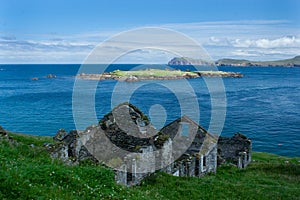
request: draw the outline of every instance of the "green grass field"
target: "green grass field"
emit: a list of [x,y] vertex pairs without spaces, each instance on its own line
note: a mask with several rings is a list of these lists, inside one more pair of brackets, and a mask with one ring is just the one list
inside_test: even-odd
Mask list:
[[201,178],[189,177],[175,177],[162,173],[158,173],[149,177],[140,185],[129,188],[116,184],[114,180],[114,174],[110,169],[87,162],[81,164],[77,166],[66,166],[58,160],[51,159],[48,153],[43,146],[43,143],[52,141],[51,137],[44,137],[15,134],[10,134],[13,138],[13,142],[0,137],[0,199],[300,199],[300,158],[290,158],[264,153],[253,153],[253,161],[247,169],[240,169],[230,166],[223,166],[217,169],[217,173],[208,175]]

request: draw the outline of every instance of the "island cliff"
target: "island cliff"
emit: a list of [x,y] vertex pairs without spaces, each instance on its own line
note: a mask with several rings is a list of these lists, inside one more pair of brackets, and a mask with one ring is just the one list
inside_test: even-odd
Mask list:
[[205,66],[209,66],[214,65],[214,62],[211,62],[200,59],[196,59],[185,57],[176,57],[174,58],[168,62],[168,65],[194,65]]

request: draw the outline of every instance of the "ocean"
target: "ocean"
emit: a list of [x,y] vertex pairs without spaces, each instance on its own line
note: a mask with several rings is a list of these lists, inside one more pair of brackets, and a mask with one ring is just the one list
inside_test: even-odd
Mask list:
[[[223,71],[239,72],[246,75],[242,78],[223,78],[224,90],[226,97],[226,114],[221,136],[230,136],[237,132],[241,132],[253,140],[253,150],[267,152],[287,156],[300,156],[300,68],[270,67],[218,67]],[[10,131],[43,136],[53,136],[61,128],[68,130],[77,128],[82,129],[97,122],[89,117],[90,110],[81,110],[80,116],[88,116],[75,126],[73,115],[73,91],[75,76],[80,68],[80,64],[18,65],[8,65],[0,64],[0,125]],[[178,98],[182,84],[182,80],[159,81],[147,81],[132,83],[123,83],[119,86],[117,81],[107,80],[98,83],[95,93],[95,105],[94,110],[98,121],[112,109],[112,97],[117,102],[123,100],[130,90],[129,102],[140,108],[145,114],[149,115],[156,127],[160,128],[181,116],[181,109],[182,103]],[[189,79],[186,83],[190,85],[193,92],[189,97],[197,99],[200,111],[199,123],[205,128],[209,128],[212,116],[212,107],[218,116],[218,107],[213,107],[212,95],[202,77],[197,79]],[[108,71],[116,69],[130,69],[138,65],[115,65],[109,67]],[[55,74],[56,78],[48,79],[47,74]],[[85,80],[85,84],[93,84],[93,81]],[[189,66],[180,66],[184,71]],[[172,85],[172,88],[166,86],[166,82]],[[35,81],[31,79],[35,77],[39,79]],[[172,90],[173,87],[178,89]]]

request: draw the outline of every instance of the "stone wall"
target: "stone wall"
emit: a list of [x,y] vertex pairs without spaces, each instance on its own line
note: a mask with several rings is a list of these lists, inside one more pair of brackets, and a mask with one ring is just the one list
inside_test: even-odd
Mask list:
[[6,131],[4,130],[2,126],[0,126],[0,135],[4,136],[7,135]]
[[170,139],[164,143],[161,153],[153,149],[152,146],[144,147],[141,150],[138,157],[131,157],[129,156],[125,157],[125,162],[120,168],[120,170],[116,171],[116,175],[115,178],[117,182],[127,186],[135,185],[140,183],[144,178],[155,172],[158,167],[165,166],[166,172],[170,170],[169,163],[172,163],[172,142]]
[[222,164],[226,162],[231,163],[235,165],[240,168],[244,168],[251,162],[252,144],[251,140],[244,135],[240,133],[236,133],[233,137],[229,138],[225,137],[219,137],[218,144],[218,165]]
[[216,136],[209,133],[203,128],[195,122],[186,116],[181,117],[158,131],[153,127],[144,114],[131,104],[125,103],[118,106],[100,120],[99,124],[88,127],[83,131],[72,131],[68,133],[61,128],[54,137],[55,144],[51,146],[51,156],[62,159],[65,163],[73,165],[87,159],[91,160],[96,163],[103,163],[115,170],[115,178],[118,183],[128,186],[139,184],[143,179],[158,170],[177,176],[191,176],[200,177],[211,172],[216,173],[217,165],[226,162],[232,162],[237,166],[242,168],[247,166],[251,160],[251,140],[241,134],[236,134],[231,138],[220,137],[219,142]]
[[206,174],[211,172],[215,173],[217,168],[217,150],[216,146],[204,155],[194,155],[186,154],[182,155],[182,157],[170,165],[170,170],[163,169],[161,170],[165,172],[171,174],[175,176],[187,176],[200,177]]

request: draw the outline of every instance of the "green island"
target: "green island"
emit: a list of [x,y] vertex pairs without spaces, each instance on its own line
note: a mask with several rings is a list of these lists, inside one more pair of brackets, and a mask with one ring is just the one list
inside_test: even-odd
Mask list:
[[76,78],[78,78],[90,80],[116,80],[130,82],[134,82],[144,80],[169,80],[186,79],[204,77],[229,77],[238,78],[243,77],[243,75],[239,73],[234,72],[214,71],[188,71],[174,70],[164,69],[166,70],[158,69],[146,69],[144,70],[126,71],[116,70],[112,72],[110,72],[99,74],[88,74],[82,73],[77,75]]
[[7,132],[6,135],[0,133],[0,199],[150,199],[265,199],[299,199],[300,195],[300,158],[291,158],[265,153],[253,152],[253,161],[246,169],[239,169],[230,165],[224,165],[217,169],[217,173],[213,173],[200,178],[192,177],[176,177],[160,172],[150,176],[139,185],[131,187],[127,187],[116,184],[113,171],[103,166],[94,164],[88,161],[83,162],[76,166],[70,166],[66,165],[60,160],[51,158],[45,147],[46,143],[54,143],[52,137],[26,135]]

